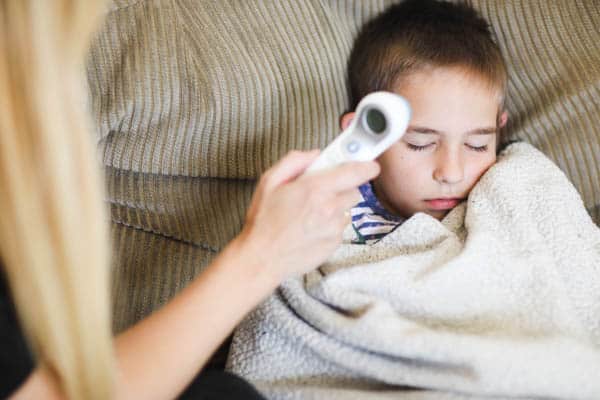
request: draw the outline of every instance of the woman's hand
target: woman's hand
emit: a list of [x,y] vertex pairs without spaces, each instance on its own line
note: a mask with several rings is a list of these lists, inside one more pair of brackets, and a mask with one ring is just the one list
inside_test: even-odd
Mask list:
[[[195,280],[166,305],[118,336],[116,340],[116,349],[119,371],[115,399],[156,399],[175,398],[193,378],[216,348],[242,318],[271,292],[284,278],[309,271],[321,264],[340,243],[342,230],[351,219],[344,213],[358,201],[357,186],[377,176],[379,168],[375,162],[347,164],[324,172],[300,176],[317,156],[318,152],[292,152],[267,171],[260,180],[249,209],[243,231]],[[48,372],[39,368],[16,394],[14,398],[59,398],[58,387]]]
[[305,152],[292,151],[262,175],[248,210],[244,227],[237,239],[243,252],[248,255],[248,261],[256,261],[263,272],[270,274],[277,284],[283,279],[310,271],[322,264],[341,242],[343,229],[350,223],[349,209],[355,205],[360,199],[357,187],[377,176],[379,172],[379,166],[376,162],[348,163],[333,169],[308,175],[301,175],[318,155],[319,151]]

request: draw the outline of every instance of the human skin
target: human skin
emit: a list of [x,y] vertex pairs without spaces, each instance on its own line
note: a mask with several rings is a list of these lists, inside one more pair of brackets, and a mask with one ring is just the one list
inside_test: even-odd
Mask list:
[[[172,399],[177,397],[200,370],[215,350],[245,315],[249,312],[276,288],[282,280],[305,273],[319,266],[341,243],[343,230],[350,222],[348,211],[359,199],[357,187],[375,177],[380,172],[376,162],[350,163],[325,171],[303,175],[304,170],[318,157],[318,152],[308,152],[292,152],[265,173],[261,178],[250,205],[242,232],[225,247],[213,262],[169,303],[115,338],[115,352],[118,370],[114,399]],[[11,396],[11,400],[32,399],[56,400],[65,398],[54,375],[41,365],[33,372],[22,386]]]
[[[480,178],[496,162],[497,139],[498,129],[505,125],[508,113],[499,110],[501,95],[500,89],[491,86],[481,77],[457,67],[432,67],[416,71],[403,78],[393,91],[408,99],[412,109],[412,117],[405,135],[378,158],[382,172],[373,182],[375,192],[382,205],[392,213],[407,218],[420,211],[440,220],[453,208],[467,197],[470,191]],[[341,125],[344,130],[355,116],[353,112],[343,115]]]

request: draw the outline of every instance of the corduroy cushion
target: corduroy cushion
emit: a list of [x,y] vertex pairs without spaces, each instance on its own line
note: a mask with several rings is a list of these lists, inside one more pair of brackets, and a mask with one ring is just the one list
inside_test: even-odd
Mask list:
[[[99,152],[105,167],[113,227],[115,331],[122,330],[160,306],[188,283],[240,229],[256,177],[289,150],[322,147],[338,133],[338,117],[348,106],[344,67],[355,35],[360,25],[392,1],[330,0],[199,1],[195,0],[118,0],[93,44],[88,65],[92,112],[96,121]],[[598,1],[558,1],[526,0],[506,2],[476,0],[472,2],[490,21],[508,61],[510,75],[508,103],[510,118],[506,133],[507,139],[519,138],[531,142],[553,159],[575,183],[596,223],[600,221],[600,12]]]

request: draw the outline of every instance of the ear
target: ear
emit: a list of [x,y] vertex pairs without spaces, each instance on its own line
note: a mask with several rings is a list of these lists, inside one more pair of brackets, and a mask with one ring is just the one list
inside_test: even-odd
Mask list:
[[341,118],[340,119],[340,124],[341,130],[344,130],[349,126],[353,119],[355,115],[355,112],[349,112],[344,114],[343,114]]
[[507,111],[503,111],[499,117],[498,122],[498,128],[502,128],[506,125],[508,118],[508,113]]

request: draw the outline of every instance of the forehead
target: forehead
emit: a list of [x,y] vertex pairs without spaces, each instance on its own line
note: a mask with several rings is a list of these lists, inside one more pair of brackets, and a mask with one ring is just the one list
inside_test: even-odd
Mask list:
[[394,91],[403,96],[410,102],[413,113],[412,124],[416,123],[424,125],[436,124],[430,128],[444,129],[449,125],[457,125],[456,128],[465,129],[473,129],[494,123],[497,117],[502,97],[501,89],[489,84],[489,82],[477,75],[456,67],[437,67],[435,68],[424,68],[411,73],[404,77],[397,84]]

